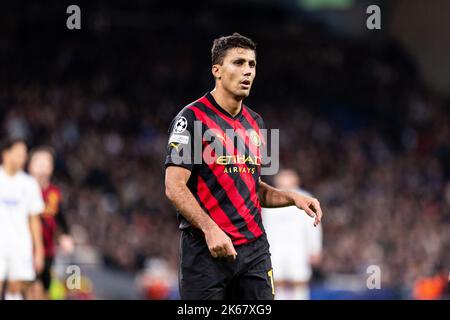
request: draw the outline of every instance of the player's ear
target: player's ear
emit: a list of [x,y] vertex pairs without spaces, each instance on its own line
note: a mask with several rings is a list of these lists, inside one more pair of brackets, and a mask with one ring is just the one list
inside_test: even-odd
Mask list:
[[216,80],[219,79],[221,79],[221,66],[218,64],[214,64],[213,66],[212,64],[212,68],[211,70],[213,75]]

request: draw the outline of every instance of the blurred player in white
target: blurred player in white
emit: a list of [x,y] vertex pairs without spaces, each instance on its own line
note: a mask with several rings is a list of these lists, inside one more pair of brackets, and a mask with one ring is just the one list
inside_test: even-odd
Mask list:
[[41,230],[41,224],[39,215],[44,209],[44,204],[39,186],[36,180],[27,174],[23,170],[27,157],[27,146],[22,140],[8,140],[1,144],[1,152],[2,164],[0,168],[0,291],[2,291],[6,280],[7,282],[6,291],[3,297],[7,300],[22,300],[26,284],[35,279],[36,273],[42,270],[44,262],[44,251]]
[[[321,225],[314,227],[311,218],[295,206],[271,209],[267,208],[262,208],[263,222],[267,235],[270,246],[272,257],[273,274],[275,283],[275,299],[280,300],[306,300],[310,298],[309,281],[312,275],[312,266],[318,266],[321,260],[322,244],[322,229]],[[274,185],[276,188],[295,191],[308,196],[312,196],[307,192],[300,188],[300,178],[295,171],[288,169],[283,169],[274,177]]]

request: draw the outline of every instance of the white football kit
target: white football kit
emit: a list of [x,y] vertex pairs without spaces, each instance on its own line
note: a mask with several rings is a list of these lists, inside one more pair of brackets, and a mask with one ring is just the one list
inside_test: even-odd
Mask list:
[[13,177],[6,174],[2,166],[0,166],[0,281],[8,280],[11,281],[30,281],[35,279],[35,273],[33,263],[33,249],[32,238],[29,223],[29,216],[40,214],[44,211],[45,206],[42,197],[42,193],[36,180],[32,177],[23,171],[17,172]]
[[[312,271],[310,260],[311,255],[320,255],[322,248],[322,228],[320,224],[316,227],[313,226],[314,218],[310,217],[303,211],[294,206],[280,208],[263,208],[262,211],[264,228],[265,228],[269,242],[273,269],[273,276],[275,281],[305,282],[306,283],[311,279]],[[308,193],[301,190],[293,190],[305,195],[312,196]]]

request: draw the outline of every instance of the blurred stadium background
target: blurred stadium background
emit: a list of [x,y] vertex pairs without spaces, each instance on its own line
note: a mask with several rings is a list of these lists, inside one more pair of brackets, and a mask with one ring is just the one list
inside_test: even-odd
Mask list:
[[[175,211],[163,194],[164,158],[169,122],[179,109],[214,87],[210,72],[210,47],[214,38],[237,31],[258,43],[258,76],[247,104],[262,114],[268,128],[280,128],[281,162],[283,167],[295,168],[301,175],[304,187],[320,199],[325,214],[323,262],[313,277],[312,295],[313,299],[404,299],[444,297],[437,271],[450,268],[450,21],[450,2],[445,0],[423,1],[291,0],[276,1],[260,0],[245,1],[223,0],[173,2],[169,1],[94,1],[41,3],[26,1],[9,2],[0,9],[0,113],[1,135],[26,138],[30,147],[47,143],[57,150],[55,182],[62,188],[67,217],[77,245],[73,256],[58,256],[55,273],[60,280],[53,283],[53,298],[140,299],[177,299],[178,232]],[[83,278],[81,291],[64,293],[65,267],[71,264],[80,265]],[[82,17],[82,30],[71,31],[66,28],[66,7],[71,4],[80,5]],[[382,29],[371,31],[366,28],[366,7],[372,4],[381,6]],[[382,290],[368,290],[366,286],[368,265],[379,265],[382,273]]]

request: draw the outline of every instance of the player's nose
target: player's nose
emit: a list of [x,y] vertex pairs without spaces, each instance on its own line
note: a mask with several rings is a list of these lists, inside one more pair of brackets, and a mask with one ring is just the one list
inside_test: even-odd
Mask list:
[[250,78],[252,75],[252,70],[250,68],[246,68],[244,71],[243,76],[246,78]]

